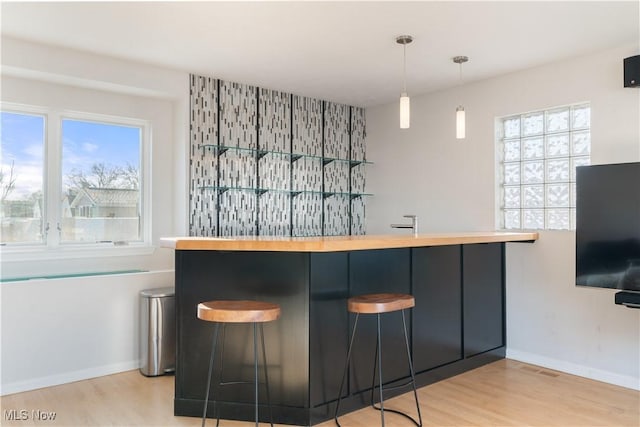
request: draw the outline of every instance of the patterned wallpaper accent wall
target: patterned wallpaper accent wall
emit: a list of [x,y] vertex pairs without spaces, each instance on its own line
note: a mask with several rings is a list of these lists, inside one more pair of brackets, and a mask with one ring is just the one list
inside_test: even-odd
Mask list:
[[322,156],[322,125],[323,101],[294,95],[293,98],[293,111],[292,124],[293,130],[292,153],[318,156]]
[[190,85],[190,236],[234,236],[249,235],[304,236],[365,234],[365,212],[366,126],[364,109],[191,74]]
[[324,118],[324,157],[340,159],[349,159],[349,135],[350,107],[342,104],[326,103]]
[[366,127],[365,112],[364,108],[352,108],[351,117],[351,126],[352,130],[351,143],[351,159],[363,161],[366,157]]
[[350,148],[349,139],[350,109],[347,105],[325,103],[324,120],[324,158],[336,159],[325,165],[324,172],[324,191],[336,194],[325,199],[324,208],[324,222],[323,235],[348,235],[350,219],[349,210],[350,197],[349,192],[349,177],[350,169],[349,154]]
[[217,150],[212,149],[218,142],[217,81],[211,78],[191,75],[190,100],[190,157],[189,226],[190,236],[217,236],[218,232],[217,217],[217,194],[213,189],[217,184],[218,159]]
[[283,92],[274,91],[266,89],[259,89],[259,96],[260,100],[259,111],[259,123],[258,132],[260,143],[260,148],[265,150],[285,153],[289,153],[291,148],[291,130],[292,126],[291,119],[291,95]]
[[228,147],[234,147],[252,149],[257,149],[257,105],[256,88],[252,86],[235,83],[220,81],[219,91],[219,104],[218,104],[220,120],[220,145]]

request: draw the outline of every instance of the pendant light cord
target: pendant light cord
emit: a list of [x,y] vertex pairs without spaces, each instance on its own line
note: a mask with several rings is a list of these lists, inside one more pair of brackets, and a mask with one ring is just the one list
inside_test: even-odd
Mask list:
[[406,44],[407,43],[403,44],[403,93],[405,93],[407,92],[406,87]]
[[466,56],[457,56],[453,57],[453,62],[459,65],[459,85],[462,85],[462,77],[463,79],[462,71],[462,67],[463,63],[465,63],[470,59]]

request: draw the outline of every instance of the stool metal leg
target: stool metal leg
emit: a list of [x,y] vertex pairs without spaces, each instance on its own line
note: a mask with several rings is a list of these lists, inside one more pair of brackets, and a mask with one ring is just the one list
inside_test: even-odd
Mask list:
[[[422,420],[420,408],[418,400],[414,371],[411,357],[407,332],[404,310],[401,310],[402,315],[403,327],[406,349],[409,367],[412,380],[412,384],[416,405],[419,423],[417,423],[418,427],[422,427]],[[413,420],[415,424],[415,420],[411,419]]]
[[[220,375],[219,386],[222,386],[224,383],[223,379],[224,371],[224,364],[225,360],[224,356],[225,350],[225,343],[226,323],[222,323],[221,328],[221,333],[220,342],[221,340],[220,349]],[[216,416],[216,427],[219,427],[220,419],[220,405],[216,405],[214,400],[214,412]]]
[[[248,384],[254,384],[255,412],[255,426],[259,427],[259,394],[258,355],[258,350],[257,323],[253,323],[254,353],[254,381]],[[205,427],[206,417],[210,393],[211,382],[215,357],[215,353],[219,334],[220,323],[216,323],[215,328],[209,367],[207,385],[207,389],[203,414],[202,427]],[[264,368],[267,403],[269,407],[270,415],[270,425],[273,427],[273,417],[269,389],[266,354],[266,349],[264,339],[264,332],[262,323],[260,323],[260,330],[262,351],[262,355],[264,363]],[[223,382],[223,369],[221,369],[219,385],[240,384],[246,384],[248,382],[238,381]],[[223,364],[224,347],[225,325],[223,322],[222,327],[221,359]],[[216,411],[216,427],[219,427],[220,417],[219,406]],[[214,400],[214,410],[216,404]]]
[[391,412],[405,417],[411,420],[417,427],[422,427],[422,419],[418,399],[413,366],[411,358],[407,331],[406,326],[406,322],[404,314],[404,310],[401,310],[403,325],[403,332],[411,379],[410,381],[397,386],[387,387],[387,390],[394,389],[407,386],[407,385],[411,384],[413,388],[419,422],[409,415],[398,410],[388,408],[384,409],[382,405],[378,406],[375,405],[374,400],[375,377],[378,363],[379,363],[378,347],[380,344],[377,340],[376,353],[376,361],[375,363],[372,383],[371,402],[371,406],[375,409],[382,411]]
[[219,350],[220,356],[219,355],[220,372],[219,381],[220,385],[224,384],[224,373],[225,359],[224,355],[225,353],[226,331],[226,323],[221,323],[220,338],[219,337],[220,343],[220,352]]
[[206,395],[203,413],[202,426],[203,427],[205,426],[207,411],[208,404],[210,392],[211,379],[213,371],[214,360],[215,356],[215,349],[218,336],[219,324],[220,323],[216,323],[213,338],[212,348],[210,357],[210,361],[208,374]]
[[375,392],[375,385],[377,374],[376,374],[378,367],[378,360],[379,344],[380,344],[378,339],[376,335],[376,347],[374,359],[374,364],[372,374],[372,378],[371,391],[370,402],[372,407],[376,409],[380,409],[379,408],[375,406],[374,398]]
[[255,405],[254,403],[255,411],[255,426],[259,427],[258,412],[258,388],[259,390],[258,383],[258,352],[257,347],[258,349],[257,340],[257,324],[253,322],[254,353],[254,371],[255,393]]
[[381,340],[380,319],[380,315],[378,312],[377,317],[377,340],[379,344],[378,347],[378,364],[379,386],[380,403],[381,419],[381,423],[382,427],[386,426],[385,425],[384,412],[383,389],[382,368],[382,344]]
[[341,427],[338,419],[338,415],[342,394],[344,383],[347,376],[348,370],[352,349],[354,339],[356,332],[359,315],[359,313],[356,313],[353,330],[350,340],[350,343],[348,349],[347,357],[339,390],[338,396],[338,400],[336,405],[336,409],[334,414],[334,418],[335,424],[339,427]]
[[271,427],[273,427],[273,416],[270,398],[269,386],[267,368],[266,350],[265,347],[263,323],[260,324],[260,329],[262,345],[263,361],[265,380],[267,403],[269,409],[270,415],[270,423]]

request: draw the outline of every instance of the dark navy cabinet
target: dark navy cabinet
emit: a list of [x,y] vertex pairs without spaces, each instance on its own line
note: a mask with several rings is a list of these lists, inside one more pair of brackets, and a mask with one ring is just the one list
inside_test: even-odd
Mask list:
[[349,329],[348,316],[346,308],[349,292],[348,281],[343,279],[348,276],[348,253],[344,252],[315,254],[311,255],[309,321],[310,334],[309,349],[309,382],[310,406],[315,407],[328,403],[336,399],[340,388],[340,376],[336,373],[341,371],[348,346],[348,333]]
[[490,244],[471,244],[462,246],[463,258],[463,327],[464,357],[470,357],[505,345],[504,316],[504,302],[505,294],[504,289],[503,244],[497,243]]
[[412,314],[413,322],[413,352],[415,371],[420,372],[453,362],[462,358],[462,313],[461,298],[462,294],[460,265],[461,261],[461,245],[456,245],[414,248],[412,254],[412,291],[419,309],[415,309]]

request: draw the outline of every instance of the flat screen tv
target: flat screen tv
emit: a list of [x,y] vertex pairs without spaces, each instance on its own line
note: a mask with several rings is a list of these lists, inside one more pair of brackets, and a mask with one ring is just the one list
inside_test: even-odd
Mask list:
[[603,287],[635,292],[640,292],[640,162],[631,163],[583,166],[576,169],[576,284],[580,286]]

